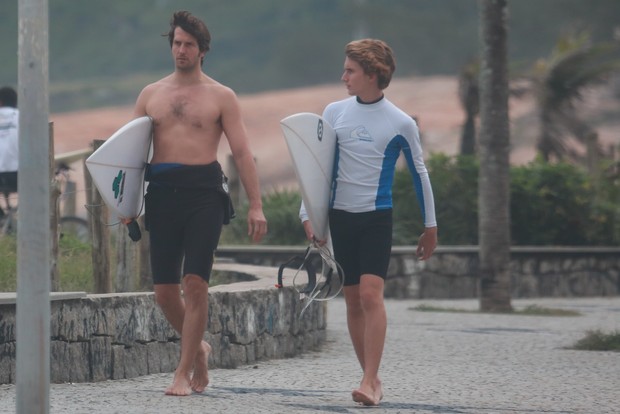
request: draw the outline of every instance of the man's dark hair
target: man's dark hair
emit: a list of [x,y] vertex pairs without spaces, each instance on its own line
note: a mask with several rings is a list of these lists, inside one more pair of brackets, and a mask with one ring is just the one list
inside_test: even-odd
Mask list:
[[207,53],[210,49],[211,36],[205,24],[199,19],[187,11],[176,11],[173,15],[170,21],[170,29],[168,33],[168,37],[171,48],[174,40],[174,32],[176,27],[179,27],[196,38],[200,51]]
[[0,88],[0,106],[5,106],[10,107],[17,108],[17,94],[15,90],[11,87],[6,87]]

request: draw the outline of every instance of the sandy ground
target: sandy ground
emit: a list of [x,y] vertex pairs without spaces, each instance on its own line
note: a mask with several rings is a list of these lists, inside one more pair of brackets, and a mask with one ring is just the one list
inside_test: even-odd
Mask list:
[[[263,192],[295,186],[294,170],[278,122],[286,116],[300,112],[321,113],[327,103],[348,97],[343,85],[337,83],[328,85],[239,96],[251,146],[256,158]],[[425,153],[441,152],[452,155],[458,152],[461,129],[464,119],[464,114],[459,104],[457,95],[458,87],[457,79],[452,77],[435,76],[403,78],[394,79],[385,94],[395,104],[418,120],[421,131]],[[60,154],[90,147],[93,139],[106,139],[132,118],[132,105],[79,111],[67,113],[52,114],[49,119],[54,122],[54,137],[55,153]],[[511,162],[518,165],[534,159],[535,121],[531,99],[510,99],[511,135]],[[620,143],[620,121],[613,121],[610,126],[599,129],[602,141]],[[228,169],[227,156],[230,152],[224,138],[220,146],[219,160]],[[82,171],[79,163],[74,165],[73,179],[78,182],[78,191],[83,188]],[[594,110],[601,101],[598,96],[590,99],[585,110]]]

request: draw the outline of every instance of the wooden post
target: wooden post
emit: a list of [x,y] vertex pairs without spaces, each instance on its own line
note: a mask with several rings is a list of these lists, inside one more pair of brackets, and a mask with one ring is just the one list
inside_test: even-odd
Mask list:
[[50,295],[50,231],[49,122],[49,63],[48,0],[18,0],[18,94],[20,115],[19,120],[19,172],[18,176],[19,202],[17,264],[18,282],[16,312],[16,413],[26,413],[49,413],[50,367],[50,316],[51,312]]
[[116,277],[115,284],[116,292],[130,292],[135,290],[136,282],[139,266],[139,242],[133,242],[129,237],[126,225],[121,224],[117,227],[116,242]]
[[139,254],[139,289],[145,291],[150,291],[153,289],[152,282],[152,272],[150,262],[150,241],[148,232],[146,230],[144,216],[141,216],[138,220],[142,233],[142,238],[138,244]]
[[586,159],[587,167],[589,174],[593,177],[598,177],[599,163],[600,162],[598,150],[598,133],[592,131],[585,136],[586,144]]
[[76,203],[77,205],[76,196],[76,181],[65,180],[65,185],[62,197],[63,202],[62,207],[62,216],[76,216]]
[[[86,167],[84,169],[86,188],[90,189],[87,193],[88,203],[91,207],[94,214],[90,214],[89,221],[92,238],[92,260],[94,284],[94,289],[95,293],[112,293],[113,287],[110,269],[110,236],[107,224],[109,219],[108,209],[103,201],[101,196],[92,182],[92,179]],[[97,150],[105,141],[103,140],[93,140],[93,151]]]

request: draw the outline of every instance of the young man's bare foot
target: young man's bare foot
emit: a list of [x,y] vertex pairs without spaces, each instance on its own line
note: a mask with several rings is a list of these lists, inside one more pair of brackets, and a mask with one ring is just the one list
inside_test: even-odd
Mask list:
[[209,382],[208,371],[208,361],[209,355],[211,351],[211,347],[206,341],[202,341],[201,345],[201,349],[198,353],[195,360],[193,374],[190,383],[191,390],[198,393],[202,393],[205,389]]
[[187,396],[192,394],[192,390],[190,386],[190,381],[189,376],[181,375],[177,375],[176,372],[174,377],[173,382],[165,391],[165,395],[178,396]]
[[366,406],[374,406],[378,405],[383,398],[383,389],[381,381],[377,378],[373,383],[372,388],[362,383],[358,389],[352,391],[352,397],[355,402],[361,403]]
[[380,401],[382,400],[384,396],[384,392],[382,384],[380,380],[377,380],[374,385],[374,395],[376,400]]
[[352,391],[352,398],[355,402],[363,404],[365,406],[375,406],[379,404],[379,399],[375,398],[374,392],[362,391],[361,389],[357,389]]

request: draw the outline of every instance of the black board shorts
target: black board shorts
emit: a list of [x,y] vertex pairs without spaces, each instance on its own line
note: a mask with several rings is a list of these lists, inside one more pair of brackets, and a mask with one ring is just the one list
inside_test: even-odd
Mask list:
[[169,169],[161,173],[148,173],[149,186],[145,198],[145,229],[149,231],[151,264],[154,284],[179,284],[182,276],[190,274],[198,275],[208,283],[214,261],[214,254],[219,242],[221,232],[229,207],[229,197],[222,190],[221,185],[223,176],[219,164],[215,163],[204,166],[185,166]]
[[17,171],[12,171],[10,172],[0,172],[0,193],[10,194],[11,193],[16,193],[18,190],[18,175]]
[[386,279],[390,259],[392,243],[392,210],[388,209],[357,213],[353,213],[340,210],[331,209],[329,213],[329,222],[335,258],[342,268],[345,275],[344,286],[358,285],[362,274],[371,274]]

